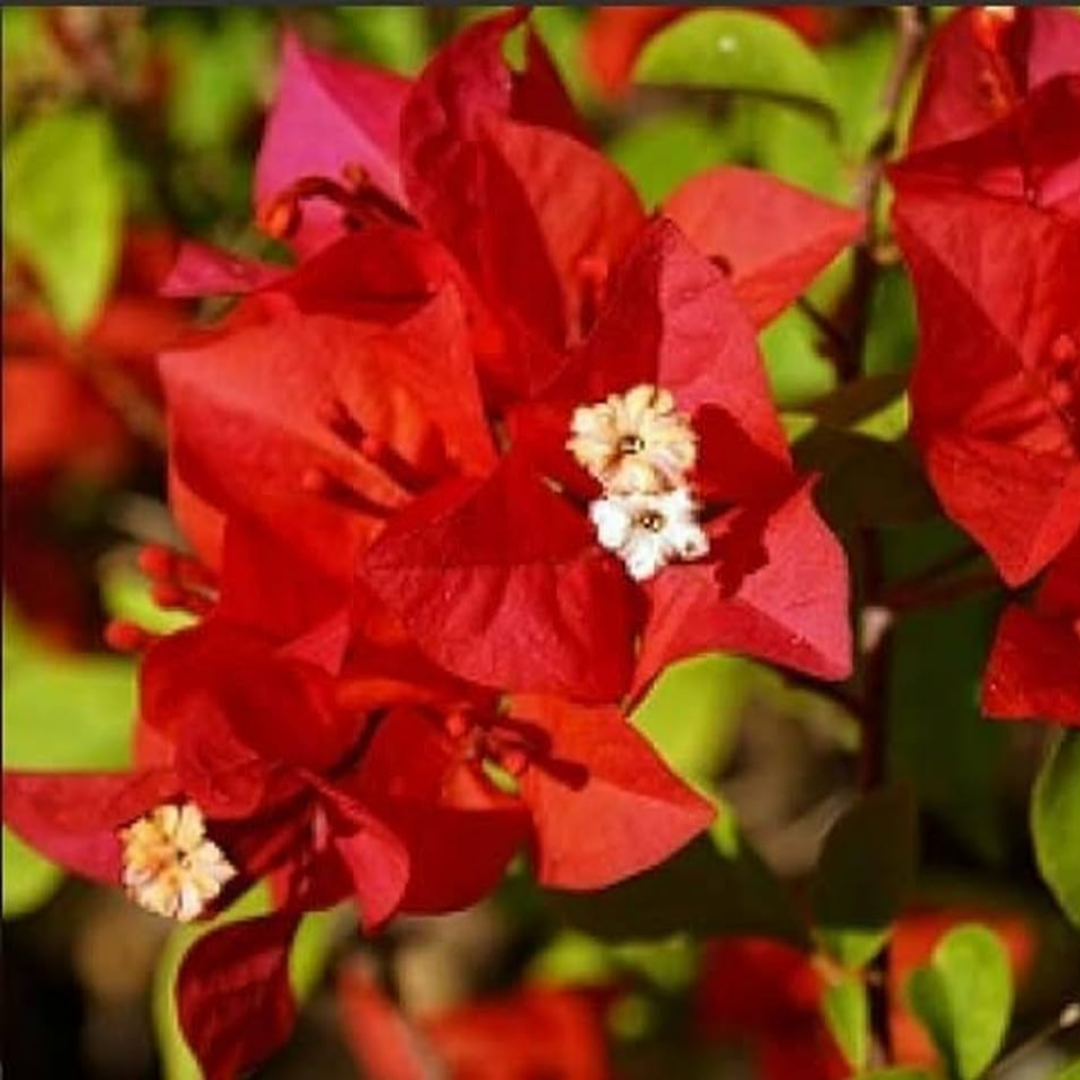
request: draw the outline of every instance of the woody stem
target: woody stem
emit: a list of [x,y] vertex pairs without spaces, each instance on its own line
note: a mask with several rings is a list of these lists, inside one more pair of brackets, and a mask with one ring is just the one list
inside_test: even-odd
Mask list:
[[[893,60],[882,90],[881,107],[885,119],[880,136],[868,155],[855,184],[854,202],[867,215],[865,236],[856,248],[850,303],[850,371],[842,372],[849,380],[859,377],[869,328],[871,303],[878,270],[875,252],[880,246],[878,209],[886,159],[897,143],[900,108],[905,88],[919,61],[925,39],[926,13],[914,5],[896,8],[897,39]],[[878,607],[863,607],[858,623],[863,727],[859,763],[859,785],[864,792],[880,787],[887,779],[889,676],[892,664],[893,621],[890,613]],[[887,947],[877,955],[867,976],[871,1025],[876,1055],[884,1065],[893,1060],[890,1020],[889,981],[890,953]],[[861,587],[860,602],[881,596],[884,582],[883,554],[880,533],[868,528],[860,536]]]

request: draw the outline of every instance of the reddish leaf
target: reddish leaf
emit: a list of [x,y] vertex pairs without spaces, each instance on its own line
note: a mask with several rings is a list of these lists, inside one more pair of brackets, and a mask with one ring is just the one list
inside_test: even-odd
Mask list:
[[402,112],[402,176],[411,205],[422,221],[475,271],[476,231],[486,212],[477,145],[486,123],[495,118],[510,118],[536,125],[580,133],[580,125],[537,38],[528,42],[525,72],[513,73],[502,56],[505,36],[522,22],[527,12],[516,10],[489,18],[470,26],[436,54],[419,77]]
[[761,495],[790,483],[790,460],[753,332],[723,275],[691,246],[672,223],[660,220],[645,231],[621,268],[590,336],[570,359],[536,406],[523,407],[513,418],[514,436],[543,467],[578,491],[591,491],[564,449],[572,409],[643,383],[655,383],[672,392],[680,409],[693,416],[702,440],[698,481],[709,496],[728,500]]
[[350,880],[353,894],[366,932],[375,933],[400,908],[410,876],[410,856],[398,836],[363,805],[329,784],[319,785],[333,834],[333,847]]
[[[323,176],[339,179],[345,165],[359,165],[382,192],[400,202],[403,196],[399,168],[399,118],[410,84],[404,77],[318,52],[305,45],[290,31],[283,43],[283,65],[276,97],[269,116],[255,171],[255,196],[261,204],[304,176]],[[330,207],[316,203],[305,207],[302,228],[293,241],[300,251],[310,252],[341,235],[340,216]]]
[[200,938],[186,953],[178,975],[176,994],[181,1029],[208,1080],[232,1080],[266,1058],[288,1040],[297,1014],[289,981],[289,952],[298,924],[298,917],[284,912],[224,925]]
[[495,790],[485,779],[472,773],[473,766],[461,761],[456,747],[441,729],[436,719],[411,708],[392,709],[381,721],[365,755],[357,779],[359,793],[396,832],[410,854],[411,871],[401,910],[411,913],[434,913],[468,907],[492,891],[499,883],[511,858],[527,841],[530,819],[518,801]]
[[398,514],[362,560],[362,575],[386,605],[396,613],[424,651],[437,662],[462,677],[489,686],[573,694],[592,699],[615,699],[627,684],[632,618],[628,583],[619,565],[596,546],[589,523],[518,461],[507,460],[487,483],[449,482]]
[[371,977],[357,967],[350,967],[343,972],[338,985],[344,1032],[348,1045],[367,1076],[375,1080],[428,1080],[438,1068],[433,1048],[380,991]]
[[647,585],[650,607],[634,682],[634,696],[638,697],[667,665],[683,657],[709,651],[734,651],[795,668],[825,679],[843,679],[852,672],[852,644],[848,613],[848,570],[843,550],[817,514],[811,498],[812,482],[804,484],[784,501],[772,507],[736,510],[715,520],[709,528],[713,548],[707,560],[669,567]]
[[534,818],[537,880],[551,888],[600,889],[657,865],[708,827],[716,812],[711,804],[688,788],[667,768],[646,740],[614,708],[585,708],[557,698],[519,696],[511,699],[510,719],[535,725],[544,736],[543,754],[536,755],[521,780],[521,792]]
[[[385,508],[401,505],[410,494],[361,450],[354,427],[382,442],[422,475],[450,471],[451,464],[477,472],[491,460],[492,451],[464,341],[460,308],[447,292],[406,323],[386,331],[333,316],[284,314],[268,323],[213,339],[203,347],[164,355],[161,365],[171,410],[174,465],[184,484],[222,511],[237,508],[285,538],[324,573],[340,580],[349,579],[357,550],[378,531]],[[445,392],[450,377],[455,378],[453,395]],[[321,486],[306,488],[312,477]]]
[[645,223],[644,211],[630,184],[603,156],[564,133],[493,118],[486,123],[477,149],[482,163],[481,212],[477,222],[476,253],[467,261],[479,267],[485,294],[496,308],[516,311],[526,325],[543,333],[556,349],[578,338],[587,324],[591,274],[604,274],[622,257]]
[[1019,7],[1005,8],[973,8],[957,12],[936,33],[929,56],[920,99],[911,130],[910,146],[914,150],[968,137],[996,122],[1034,89],[1059,74],[1080,71],[1080,18],[1066,9]]
[[8,827],[47,857],[74,872],[108,884],[120,884],[120,845],[117,832],[153,807],[178,795],[180,783],[169,769],[130,773],[91,773],[29,772],[6,770],[3,781],[4,822]]
[[1066,724],[1080,724],[1080,542],[1075,542],[1051,567],[1030,610],[1013,604],[1003,616],[984,679],[982,701],[984,711],[989,715],[1006,719],[1043,719]]
[[288,272],[287,268],[236,255],[197,241],[189,240],[181,244],[176,260],[159,291],[161,296],[179,298],[248,293],[272,284]]
[[1080,323],[1070,284],[1080,270],[1080,227],[1025,204],[925,187],[907,173],[898,173],[895,225],[915,282],[922,334],[912,393],[914,435],[925,453],[930,478],[949,515],[983,544],[1010,585],[1027,581],[1064,548],[1080,526],[1080,446],[1074,414],[1080,337]]
[[756,325],[765,325],[802,294],[815,277],[849,244],[858,239],[864,227],[864,214],[826,201],[762,172],[727,165],[706,171],[683,184],[666,202],[662,211],[675,221],[698,249],[717,260],[730,273],[735,292]]

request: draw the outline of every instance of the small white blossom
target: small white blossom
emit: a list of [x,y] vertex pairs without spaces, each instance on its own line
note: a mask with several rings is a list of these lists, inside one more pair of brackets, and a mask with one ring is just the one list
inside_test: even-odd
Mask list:
[[123,882],[130,897],[148,911],[186,923],[201,915],[208,903],[219,895],[224,884],[236,876],[236,871],[216,844],[207,839],[203,815],[194,803],[182,805],[164,804],[121,831]]
[[696,436],[689,419],[677,410],[671,392],[649,384],[641,384],[622,394],[611,394],[605,401],[577,408],[573,414],[567,447],[582,466],[610,493],[657,493],[679,487],[695,464],[697,448]]
[[620,556],[632,579],[639,581],[648,580],[670,562],[697,559],[708,554],[709,541],[696,519],[697,508],[690,492],[683,487],[660,495],[639,494],[633,495],[610,494],[591,503],[590,514],[600,545]]

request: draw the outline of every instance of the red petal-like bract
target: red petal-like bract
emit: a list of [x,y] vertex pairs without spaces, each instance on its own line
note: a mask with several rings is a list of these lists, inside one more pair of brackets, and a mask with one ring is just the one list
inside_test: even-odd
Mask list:
[[1009,584],[1022,584],[1044,568],[1075,536],[1080,525],[1080,312],[1074,286],[1080,272],[1080,219],[1068,216],[1080,187],[1080,77],[1052,79],[998,125],[970,139],[913,155],[893,169],[895,229],[912,273],[918,301],[921,332],[920,350],[912,386],[913,432],[924,453],[931,480],[948,513],[986,548]]
[[526,842],[529,829],[528,815],[518,801],[495,790],[482,775],[473,774],[473,765],[462,762],[453,743],[443,732],[437,719],[411,707],[391,710],[379,723],[356,778],[355,789],[393,828],[411,854],[411,870],[401,909],[418,915],[460,909],[478,901],[498,884],[511,858]]
[[289,954],[299,921],[295,915],[278,913],[218,927],[195,942],[185,955],[177,980],[177,1007],[180,1026],[201,1067],[206,1080],[230,1080],[250,1069],[283,1045],[293,1028],[296,1010],[289,979]]
[[540,692],[575,694],[597,700],[613,700],[625,689],[629,675],[632,626],[631,594],[623,569],[596,545],[589,523],[518,459],[510,458],[486,482],[450,481],[399,513],[362,559],[362,574],[370,585],[434,660],[464,678],[484,685]]
[[858,238],[864,227],[864,214],[826,201],[763,172],[731,166],[713,168],[685,182],[666,200],[662,211],[677,223],[694,245],[729,269],[735,292],[756,325],[763,326],[780,314],[845,247]]
[[935,34],[926,69],[920,100],[913,120],[909,140],[910,150],[918,150],[968,137],[996,123],[1033,90],[1057,75],[1080,71],[1080,20],[1073,11],[1033,5],[1002,8],[975,7],[957,12]]
[[983,709],[988,715],[1005,719],[1043,719],[1065,724],[1080,725],[1080,541],[1076,541],[1049,569],[1032,608],[1013,605],[1004,613],[984,679],[982,701]]
[[[360,166],[371,181],[387,195],[400,203],[403,197],[399,163],[400,114],[410,88],[409,80],[395,74],[319,53],[290,33],[285,36],[280,82],[264,135],[255,171],[255,195],[260,205],[305,176],[340,177],[345,166]],[[338,215],[332,207],[315,205],[305,208],[300,230],[291,240],[299,251],[309,253],[342,235]]]
[[169,769],[136,773],[72,773],[5,770],[3,780],[4,823],[45,856],[75,872],[107,884],[120,882],[120,845],[116,831],[177,794],[181,784]]
[[423,1080],[436,1074],[478,1080],[533,1080],[542,1076],[562,1080],[607,1080],[612,1075],[598,1000],[583,992],[537,984],[507,997],[469,1004],[409,1022],[380,991],[372,978],[358,968],[345,971],[338,988],[347,1040],[366,1074],[377,1080]]
[[813,508],[812,483],[807,482],[773,505],[736,510],[711,524],[712,549],[708,559],[671,568],[646,586],[651,607],[633,684],[638,696],[667,665],[679,659],[706,651],[737,651],[828,679],[842,679],[851,673],[852,641],[847,611],[848,579],[843,549]]
[[247,293],[272,284],[286,273],[286,268],[233,254],[198,241],[189,240],[182,243],[170,273],[158,290],[162,296],[180,298]]
[[823,1023],[820,1010],[826,984],[809,956],[787,945],[766,939],[735,938],[711,942],[707,948],[704,972],[699,983],[697,1007],[698,1026],[706,1036],[749,1042],[757,1060],[762,1080],[842,1080],[851,1073],[845,1059]]
[[521,792],[532,813],[535,832],[535,858],[538,881],[549,887],[580,890],[599,889],[648,869],[667,858],[708,827],[716,813],[712,804],[689,788],[666,767],[646,739],[633,728],[617,709],[580,707],[562,699],[523,695],[511,699],[509,714],[513,721],[535,726],[543,737],[543,753],[536,756],[521,780]]
[[[262,325],[211,338],[204,346],[162,356],[161,369],[170,408],[175,468],[186,485],[224,513],[239,509],[285,539],[329,577],[348,581],[358,549],[378,532],[387,510],[405,503],[410,494],[361,452],[360,437],[368,434],[388,446],[419,474],[437,475],[454,465],[466,472],[483,471],[493,456],[464,339],[463,316],[453,297],[445,292],[407,321],[390,330],[340,317],[286,312]],[[448,380],[456,387],[453,395],[445,392]]]

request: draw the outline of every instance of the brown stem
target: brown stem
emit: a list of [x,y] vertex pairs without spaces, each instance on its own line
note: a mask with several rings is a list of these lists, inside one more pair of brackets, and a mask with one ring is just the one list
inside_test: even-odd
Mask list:
[[[882,91],[881,106],[887,120],[855,183],[854,202],[867,215],[864,240],[855,249],[855,264],[849,309],[851,313],[849,362],[841,375],[852,381],[860,375],[869,324],[871,300],[878,268],[875,253],[881,245],[877,211],[886,160],[896,143],[902,94],[920,56],[925,37],[926,12],[908,5],[896,9],[898,37],[895,54]],[[877,607],[865,607],[859,625],[863,729],[859,763],[859,783],[864,792],[880,787],[887,779],[889,680],[892,659],[893,621],[890,611]],[[875,1056],[886,1066],[893,1060],[889,993],[890,950],[886,947],[877,955],[867,975],[871,1028],[875,1045]],[[879,534],[869,529],[862,532],[859,552],[862,564],[861,601],[881,596],[884,586],[883,556]]]

